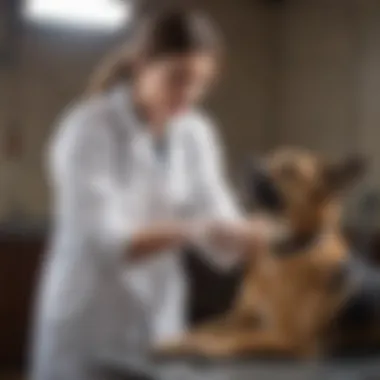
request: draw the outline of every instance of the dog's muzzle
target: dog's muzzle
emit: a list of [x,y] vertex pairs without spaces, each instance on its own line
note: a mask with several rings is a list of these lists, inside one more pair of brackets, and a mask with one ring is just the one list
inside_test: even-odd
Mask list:
[[266,210],[272,212],[280,212],[284,209],[284,204],[283,199],[274,182],[266,172],[264,169],[255,169],[251,175],[250,181],[251,185],[251,193],[253,200],[254,205],[258,207]]

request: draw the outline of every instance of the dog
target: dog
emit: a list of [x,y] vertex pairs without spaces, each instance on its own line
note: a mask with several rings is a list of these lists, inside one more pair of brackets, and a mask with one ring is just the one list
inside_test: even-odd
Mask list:
[[[347,331],[340,334],[333,334],[331,328],[337,321],[351,314],[347,307],[360,286],[356,282],[349,247],[343,235],[340,222],[345,191],[365,173],[365,161],[359,157],[349,157],[338,162],[330,162],[307,151],[291,149],[281,149],[271,154],[259,164],[252,165],[248,174],[249,193],[253,195],[258,208],[273,223],[284,228],[285,235],[257,251],[257,247],[246,255],[246,272],[233,307],[225,315],[197,327],[175,340],[156,348],[154,352],[160,356],[193,355],[215,358],[231,358],[246,355],[277,355],[296,358],[315,357],[327,351],[337,337],[348,336]],[[379,323],[378,315],[374,318],[371,313],[371,322],[375,318],[375,325]]]

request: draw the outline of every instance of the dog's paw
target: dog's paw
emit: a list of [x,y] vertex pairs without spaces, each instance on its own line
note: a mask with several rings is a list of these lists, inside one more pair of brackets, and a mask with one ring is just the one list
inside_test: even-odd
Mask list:
[[225,342],[217,340],[211,339],[199,341],[196,347],[197,354],[203,357],[214,359],[223,359],[230,358],[232,354],[231,348],[229,344],[225,344]]
[[156,358],[174,358],[180,356],[187,355],[191,354],[194,348],[190,343],[184,340],[176,340],[165,342],[152,348],[152,356]]
[[222,359],[229,358],[232,353],[229,345],[214,339],[203,338],[193,339],[195,340],[186,340],[174,342],[170,342],[158,347],[154,351],[154,357],[164,359],[187,357],[205,358],[214,359]]

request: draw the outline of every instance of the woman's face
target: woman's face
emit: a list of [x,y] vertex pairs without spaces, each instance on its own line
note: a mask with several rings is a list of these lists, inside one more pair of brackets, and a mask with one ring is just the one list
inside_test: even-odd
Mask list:
[[160,116],[169,117],[183,112],[191,106],[201,100],[209,88],[216,75],[216,64],[214,55],[203,53],[195,53],[187,55],[175,56],[160,59],[141,66],[138,71],[138,78],[139,93],[143,96],[150,106],[154,108],[154,112],[159,113]]

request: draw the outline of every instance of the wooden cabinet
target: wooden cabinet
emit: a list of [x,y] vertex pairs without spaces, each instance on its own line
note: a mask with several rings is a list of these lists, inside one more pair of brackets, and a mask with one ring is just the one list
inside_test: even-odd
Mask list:
[[43,236],[35,237],[23,237],[6,235],[0,237],[0,346],[0,368],[19,366],[23,364],[25,357],[26,345],[29,327],[29,322],[34,291],[36,283],[37,273],[43,250],[44,242]]

